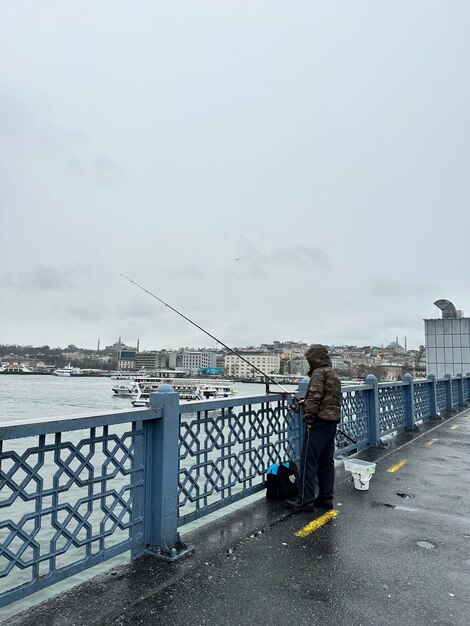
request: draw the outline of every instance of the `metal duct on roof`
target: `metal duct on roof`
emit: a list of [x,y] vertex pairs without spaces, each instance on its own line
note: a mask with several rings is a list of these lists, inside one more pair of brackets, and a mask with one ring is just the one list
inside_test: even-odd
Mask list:
[[434,302],[435,306],[442,310],[442,319],[457,319],[457,314],[456,309],[453,303],[445,299],[441,299]]

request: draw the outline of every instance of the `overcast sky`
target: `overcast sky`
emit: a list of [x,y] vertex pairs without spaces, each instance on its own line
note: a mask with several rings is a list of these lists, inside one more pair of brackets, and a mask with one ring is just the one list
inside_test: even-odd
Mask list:
[[320,2],[313,0],[170,0],[0,0],[1,126],[0,343],[95,346],[113,343],[120,336],[131,345],[139,335],[143,349],[215,345],[210,339],[119,276],[125,273],[230,344],[239,346],[289,339],[332,344],[384,344],[406,335],[411,348],[424,342],[423,317],[435,317],[434,299],[447,298],[470,315],[470,135],[470,3],[466,0],[375,0]]

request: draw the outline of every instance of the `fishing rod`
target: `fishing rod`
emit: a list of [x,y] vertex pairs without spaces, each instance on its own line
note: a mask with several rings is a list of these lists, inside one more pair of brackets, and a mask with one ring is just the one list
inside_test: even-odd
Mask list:
[[[259,368],[251,363],[250,362],[212,334],[175,308],[138,283],[122,273],[120,275],[129,282],[137,287],[155,299],[203,332],[247,364],[253,369],[260,373],[264,378],[281,388],[285,393],[293,397],[298,403],[298,399],[293,392],[289,391],[284,387],[269,376]],[[356,441],[343,431],[338,428],[337,430],[344,436],[352,442],[357,443]]]

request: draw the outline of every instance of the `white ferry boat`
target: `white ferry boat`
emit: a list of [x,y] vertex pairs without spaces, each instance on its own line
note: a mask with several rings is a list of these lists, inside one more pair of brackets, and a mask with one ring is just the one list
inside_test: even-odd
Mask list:
[[54,375],[63,377],[82,376],[82,371],[78,368],[72,367],[69,362],[69,365],[62,368],[56,369],[53,373]]
[[161,384],[166,383],[170,384],[179,394],[181,400],[198,400],[233,396],[235,394],[232,381],[212,379],[194,379],[185,377],[185,373],[181,371],[167,370],[157,370],[155,375],[151,376],[147,374],[137,375],[129,385],[122,382],[117,383],[112,387],[113,395],[120,397],[126,397],[130,398],[134,406],[143,406],[147,403],[150,393],[158,388]]
[[173,380],[163,379],[151,382],[150,381],[136,382],[133,390],[131,390],[132,405],[135,407],[140,406],[146,406],[151,392],[156,391],[161,384],[168,383],[178,392],[180,399],[190,401],[221,398],[235,395],[232,381],[222,381],[191,379],[186,379],[182,378]]
[[126,380],[130,381],[134,379],[135,375],[135,374],[130,373],[126,372],[113,372],[110,376],[112,380]]
[[0,366],[0,374],[33,374],[34,372],[29,368],[25,365],[23,363],[19,364],[15,362],[15,363],[4,364],[3,366]]

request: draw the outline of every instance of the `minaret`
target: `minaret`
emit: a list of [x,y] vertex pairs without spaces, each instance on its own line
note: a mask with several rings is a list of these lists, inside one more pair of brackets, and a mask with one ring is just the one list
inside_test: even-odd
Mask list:
[[139,339],[138,337],[137,342],[136,352],[139,353],[139,349],[140,337]]
[[407,350],[407,339],[405,335],[405,339],[404,348],[406,352]]
[[97,349],[98,353],[100,350],[100,338],[98,338]]

